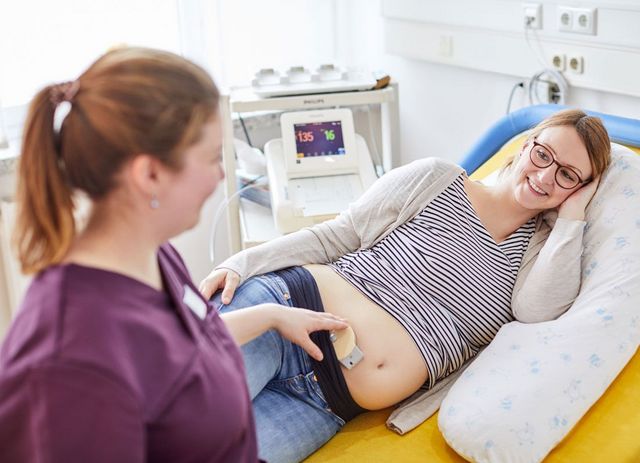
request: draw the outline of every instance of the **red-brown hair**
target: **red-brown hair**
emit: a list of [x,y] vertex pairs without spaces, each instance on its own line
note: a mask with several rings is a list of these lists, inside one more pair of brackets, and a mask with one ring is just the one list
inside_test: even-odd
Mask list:
[[[611,161],[610,150],[611,152],[611,143],[607,131],[600,118],[594,116],[590,116],[583,111],[578,109],[566,109],[555,113],[545,119],[532,129],[527,139],[528,142],[539,135],[546,128],[561,126],[573,127],[576,131],[584,144],[587,151],[592,168],[592,177],[594,178],[602,174],[607,168]],[[512,156],[503,167],[504,171],[513,164],[514,158]]]
[[24,132],[18,175],[18,218],[14,237],[23,272],[34,273],[61,261],[75,237],[72,193],[77,189],[86,192],[94,201],[102,198],[114,189],[118,172],[129,159],[140,153],[152,155],[171,168],[181,169],[183,151],[200,138],[203,125],[218,112],[219,93],[211,78],[201,67],[173,53],[143,48],[124,48],[108,52],[91,65],[78,79],[78,91],[72,98],[71,108],[58,134],[54,129],[54,115],[57,105],[54,95],[59,89],[52,85],[41,90],[31,102]]

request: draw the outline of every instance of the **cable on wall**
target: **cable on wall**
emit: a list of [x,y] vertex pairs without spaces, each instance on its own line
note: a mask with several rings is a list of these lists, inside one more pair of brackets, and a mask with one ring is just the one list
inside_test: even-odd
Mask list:
[[525,89],[526,82],[522,81],[515,84],[514,85],[511,90],[507,105],[506,112],[507,116],[510,113],[511,109],[510,109],[515,92],[518,88]]
[[[527,45],[541,66],[542,70],[534,74],[529,80],[527,91],[528,97],[530,104],[544,104],[549,103],[562,104],[566,104],[568,99],[570,84],[560,71],[549,67],[544,57],[544,53],[535,29],[531,27],[533,20],[532,18],[526,18],[524,25],[524,35]],[[533,34],[534,43],[538,45],[537,49],[532,43],[530,39],[529,33]],[[513,88],[508,107],[508,111],[510,110],[511,100],[516,87]],[[540,94],[540,87],[544,87],[546,93],[542,97]]]
[[223,201],[217,209],[212,221],[209,243],[209,256],[211,263],[214,263],[215,257],[215,246],[217,226],[222,215],[231,202],[239,196],[243,192],[249,189],[258,187],[254,184],[265,176],[260,176],[247,183],[245,186],[238,190],[231,196]]
[[[566,104],[569,92],[569,84],[565,77],[557,70],[549,68],[545,68],[532,76],[529,81],[528,90],[528,96],[530,104],[540,104],[553,103],[562,105]],[[540,97],[540,87],[544,87],[546,92],[544,97]]]

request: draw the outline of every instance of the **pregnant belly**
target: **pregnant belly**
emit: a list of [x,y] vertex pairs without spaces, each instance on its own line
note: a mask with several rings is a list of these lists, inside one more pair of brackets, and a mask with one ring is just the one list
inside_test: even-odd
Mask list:
[[341,366],[349,390],[356,403],[365,409],[374,410],[384,408],[397,403],[412,394],[426,381],[428,374],[424,361],[415,343],[399,322],[326,265],[309,265],[304,267],[310,271],[317,283],[325,311],[344,317],[355,332],[357,345],[364,354],[363,360],[350,370]]

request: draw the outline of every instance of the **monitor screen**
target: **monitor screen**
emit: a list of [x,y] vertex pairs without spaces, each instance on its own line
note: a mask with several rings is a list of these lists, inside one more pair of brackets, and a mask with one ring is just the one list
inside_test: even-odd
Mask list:
[[294,124],[296,151],[296,155],[297,159],[312,157],[323,156],[343,155],[346,153],[344,144],[341,121],[331,121],[327,122],[315,122]]

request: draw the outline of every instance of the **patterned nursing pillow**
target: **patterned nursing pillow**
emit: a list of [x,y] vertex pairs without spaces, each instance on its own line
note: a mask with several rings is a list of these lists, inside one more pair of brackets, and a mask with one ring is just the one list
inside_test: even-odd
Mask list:
[[438,421],[439,427],[450,446],[468,460],[479,462],[539,462],[554,448],[598,399],[635,353],[640,341],[640,157],[623,146],[612,144],[612,165],[604,175],[598,190],[587,211],[582,264],[582,287],[571,309],[556,320],[535,324],[511,323],[503,327],[492,342],[467,369],[455,383],[441,405]]

